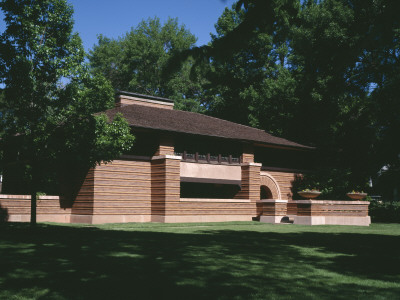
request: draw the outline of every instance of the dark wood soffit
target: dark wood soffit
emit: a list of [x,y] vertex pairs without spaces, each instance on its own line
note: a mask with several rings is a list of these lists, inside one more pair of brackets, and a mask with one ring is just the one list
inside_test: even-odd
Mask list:
[[292,173],[305,174],[313,173],[316,172],[312,170],[296,169],[288,168],[274,167],[264,166],[264,164],[261,168],[261,171],[272,171],[288,173]]
[[303,148],[292,146],[285,146],[273,144],[266,144],[268,143],[263,144],[255,141],[254,146],[258,147],[267,148],[281,149],[297,151],[307,152],[311,152],[316,150],[316,148],[315,147]]

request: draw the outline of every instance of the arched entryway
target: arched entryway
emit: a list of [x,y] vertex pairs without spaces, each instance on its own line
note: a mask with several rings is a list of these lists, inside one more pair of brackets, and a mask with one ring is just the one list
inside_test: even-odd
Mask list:
[[265,172],[262,172],[260,178],[260,199],[277,199],[275,200],[281,199],[281,194],[279,186],[275,179],[269,174]]
[[[273,194],[271,190],[268,186],[264,185],[260,185],[260,200],[273,199]],[[261,203],[257,203],[257,219],[262,215],[263,211],[263,204]]]
[[272,192],[269,187],[265,185],[261,185],[260,188],[260,200],[269,199],[273,199],[273,195]]
[[[281,199],[281,195],[279,186],[275,179],[269,174],[265,172],[262,172],[260,178],[260,200],[274,199],[276,200]],[[259,219],[263,212],[263,206],[264,206],[262,202],[258,202],[257,205],[257,215],[256,219]]]

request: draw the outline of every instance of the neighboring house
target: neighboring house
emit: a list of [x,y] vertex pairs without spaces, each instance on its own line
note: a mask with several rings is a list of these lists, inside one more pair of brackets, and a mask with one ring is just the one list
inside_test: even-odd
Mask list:
[[[57,197],[42,197],[38,205],[38,220],[81,223],[137,222],[186,222],[241,221],[257,219],[275,224],[287,219],[302,224],[341,224],[368,225],[370,221],[368,214],[368,204],[357,201],[317,201],[307,200],[293,201],[293,185],[305,169],[312,166],[313,148],[271,135],[264,131],[224,120],[196,113],[173,110],[173,100],[120,91],[116,98],[116,107],[104,112],[111,120],[118,112],[122,114],[129,123],[136,138],[132,151],[109,163],[89,170],[75,187],[73,201],[66,201]],[[8,209],[10,221],[28,221],[29,196],[4,196],[3,206]]]

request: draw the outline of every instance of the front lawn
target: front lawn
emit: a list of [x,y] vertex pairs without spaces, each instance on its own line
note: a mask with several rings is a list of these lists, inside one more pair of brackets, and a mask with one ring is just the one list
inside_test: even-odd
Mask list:
[[35,232],[30,231],[28,224],[12,223],[0,226],[0,299],[199,299],[358,299],[398,299],[400,294],[400,224],[373,224],[369,227],[332,226],[273,225],[254,222],[236,222],[230,223],[162,224],[115,224],[94,226],[82,225],[40,224]]

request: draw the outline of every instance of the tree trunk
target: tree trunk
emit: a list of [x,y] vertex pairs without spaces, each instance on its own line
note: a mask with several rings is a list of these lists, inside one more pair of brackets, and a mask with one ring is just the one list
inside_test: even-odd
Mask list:
[[37,204],[36,197],[36,192],[32,191],[31,196],[31,210],[30,223],[33,228],[36,224],[36,202]]
[[31,189],[31,208],[30,223],[31,227],[35,227],[37,222],[37,195],[36,168],[35,164],[33,162],[32,166],[32,170]]

